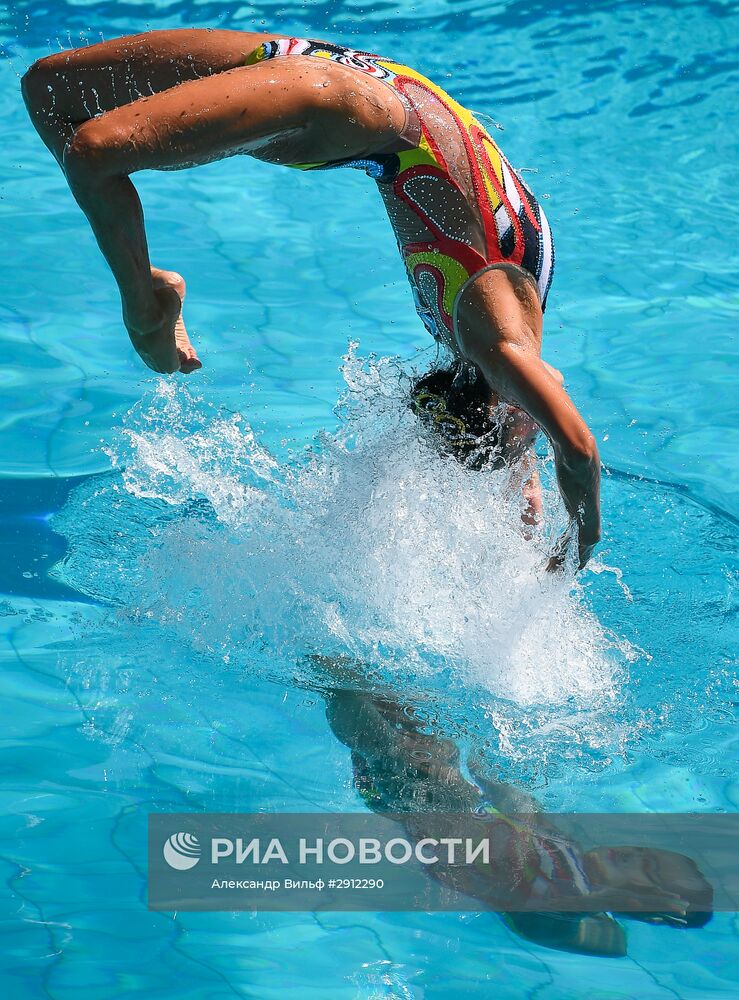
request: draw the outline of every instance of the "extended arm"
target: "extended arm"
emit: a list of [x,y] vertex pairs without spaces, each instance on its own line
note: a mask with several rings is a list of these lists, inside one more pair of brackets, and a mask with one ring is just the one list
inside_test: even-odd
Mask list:
[[552,443],[558,482],[568,514],[576,521],[579,531],[579,560],[581,568],[585,565],[600,537],[600,460],[594,438],[564,388],[556,382],[538,356],[516,345],[504,343],[497,345],[475,359],[492,389],[503,399],[522,408],[538,423]]
[[594,437],[552,369],[540,357],[541,333],[541,310],[530,282],[516,273],[501,269],[488,272],[472,285],[468,300],[461,305],[457,327],[458,346],[462,355],[478,367],[491,389],[500,399],[519,407],[531,416],[547,435],[553,446],[558,482],[567,511],[579,530],[579,564],[582,569],[600,538],[600,461]]

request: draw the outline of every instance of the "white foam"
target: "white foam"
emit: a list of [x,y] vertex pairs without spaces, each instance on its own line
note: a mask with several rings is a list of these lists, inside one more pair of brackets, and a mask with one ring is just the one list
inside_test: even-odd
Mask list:
[[[231,663],[251,661],[259,649],[272,664],[294,665],[311,653],[348,655],[362,664],[381,668],[386,675],[422,677],[429,686],[477,687],[517,705],[603,702],[613,698],[627,647],[608,636],[586,604],[574,578],[544,573],[550,534],[528,542],[521,533],[520,497],[510,490],[507,472],[474,472],[439,454],[407,405],[407,376],[392,360],[363,361],[350,351],[343,368],[348,389],[339,409],[341,424],[335,433],[324,432],[300,463],[280,462],[260,445],[244,415],[227,416],[193,398],[183,386],[162,380],[155,395],[129,412],[115,459],[130,497],[192,508],[199,514],[150,525],[137,549],[136,585],[129,598],[138,614],[157,621],[198,652],[213,654]],[[557,491],[547,490],[551,523],[557,520]]]

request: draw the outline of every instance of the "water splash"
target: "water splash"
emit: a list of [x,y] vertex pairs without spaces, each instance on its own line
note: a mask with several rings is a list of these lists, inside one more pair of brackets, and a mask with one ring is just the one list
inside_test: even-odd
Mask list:
[[[530,741],[520,724],[522,713],[542,731],[558,710],[568,718],[585,707],[592,719],[616,699],[633,649],[607,633],[589,609],[575,578],[549,575],[543,569],[561,508],[552,483],[545,489],[552,527],[534,540],[525,540],[521,528],[521,499],[506,471],[475,472],[440,454],[407,405],[410,372],[391,359],[359,359],[352,349],[344,361],[345,392],[336,410],[340,425],[334,433],[322,432],[304,452],[279,458],[263,447],[245,415],[224,412],[173,381],[163,381],[125,416],[120,438],[110,450],[114,474],[80,488],[54,526],[69,537],[70,549],[55,575],[80,591],[115,605],[116,628],[132,630],[132,640],[175,646],[236,669],[258,670],[283,681],[314,655],[347,658],[382,677],[384,682],[433,694],[478,692],[476,704],[490,719],[489,706],[494,701],[498,730],[517,729]],[[604,726],[592,727],[592,739],[603,741]]]

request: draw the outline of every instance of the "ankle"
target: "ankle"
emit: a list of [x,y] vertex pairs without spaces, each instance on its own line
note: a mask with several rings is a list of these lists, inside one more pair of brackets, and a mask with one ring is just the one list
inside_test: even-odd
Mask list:
[[145,336],[160,326],[163,318],[163,308],[157,297],[155,291],[147,302],[134,305],[123,303],[123,317],[126,328],[132,336]]

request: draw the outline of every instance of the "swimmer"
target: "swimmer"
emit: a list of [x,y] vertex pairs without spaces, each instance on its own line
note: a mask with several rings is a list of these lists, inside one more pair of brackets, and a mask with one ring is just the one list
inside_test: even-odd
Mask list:
[[151,266],[141,204],[130,177],[139,170],[180,170],[238,154],[304,170],[358,167],[375,180],[389,216],[422,321],[450,356],[450,364],[416,387],[417,412],[446,410],[462,441],[481,457],[473,425],[476,418],[501,459],[523,467],[528,522],[540,519],[541,504],[532,443],[541,428],[553,447],[558,483],[571,522],[548,566],[552,570],[562,565],[572,538],[577,537],[577,562],[582,569],[600,538],[600,463],[595,440],[563,386],[562,375],[541,359],[543,313],[553,274],[554,248],[548,220],[533,194],[474,115],[420,73],[394,60],[330,43],[275,34],[219,30],[183,29],[149,32],[50,55],[33,63],[22,79],[23,97],[35,129],[63,169],[69,188],[87,218],[120,290],[124,325],[139,356],[153,371],[191,373],[202,366],[181,317],[186,285],[178,273]]
[[[496,899],[518,899],[519,911],[499,914],[512,932],[537,944],[562,951],[620,958],[628,953],[625,930],[612,911],[619,900],[617,916],[680,929],[701,928],[711,919],[713,889],[690,857],[668,850],[650,847],[602,846],[585,850],[577,842],[564,837],[531,794],[490,777],[474,758],[467,761],[468,779],[462,772],[459,749],[453,741],[434,735],[412,706],[400,704],[391,692],[379,694],[349,686],[367,682],[349,661],[313,656],[313,663],[332,677],[327,687],[320,689],[325,700],[328,721],[336,737],[351,750],[355,787],[368,808],[384,815],[400,813],[406,834],[415,841],[439,835],[441,816],[461,818],[446,834],[459,837],[463,815],[475,815],[489,822],[503,862],[471,866],[429,867],[428,874],[446,885],[499,911]],[[552,911],[552,904],[564,905],[566,912]]]

